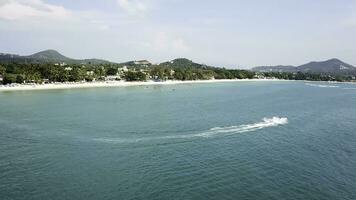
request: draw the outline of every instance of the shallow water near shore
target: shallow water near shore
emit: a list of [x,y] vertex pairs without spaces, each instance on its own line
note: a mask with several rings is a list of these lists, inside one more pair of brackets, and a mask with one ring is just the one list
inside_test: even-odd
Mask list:
[[240,82],[120,87],[116,88],[92,88],[69,90],[17,91],[0,93],[0,199],[223,199],[356,199],[356,85],[346,84],[265,81],[261,82]]

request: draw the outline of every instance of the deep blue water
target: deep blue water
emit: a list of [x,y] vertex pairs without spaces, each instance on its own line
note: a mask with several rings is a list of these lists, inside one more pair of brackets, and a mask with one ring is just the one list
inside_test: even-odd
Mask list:
[[153,199],[305,199],[356,199],[356,85],[294,82],[237,82],[230,83],[194,84],[132,87],[13,92],[0,92],[0,199]]

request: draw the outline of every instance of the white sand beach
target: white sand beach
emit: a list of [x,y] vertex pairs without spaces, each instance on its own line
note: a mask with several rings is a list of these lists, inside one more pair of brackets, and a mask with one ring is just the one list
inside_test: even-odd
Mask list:
[[167,81],[157,82],[153,81],[141,82],[114,81],[90,82],[70,82],[60,83],[38,84],[18,84],[4,85],[0,85],[0,91],[14,91],[37,90],[41,90],[64,89],[86,88],[113,87],[137,86],[161,85],[184,84],[207,83],[231,82],[246,82],[269,81],[284,81],[286,80],[272,79],[223,79],[219,80],[205,80],[183,81]]

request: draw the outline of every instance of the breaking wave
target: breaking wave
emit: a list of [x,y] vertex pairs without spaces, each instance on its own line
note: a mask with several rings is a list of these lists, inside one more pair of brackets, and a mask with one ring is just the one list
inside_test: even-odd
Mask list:
[[208,138],[220,136],[226,136],[235,134],[255,131],[261,129],[270,127],[274,127],[287,124],[288,123],[288,119],[284,117],[274,117],[270,118],[263,118],[261,122],[250,124],[245,124],[236,126],[220,127],[215,127],[205,131],[199,133],[193,134],[178,135],[166,136],[148,137],[136,138],[94,138],[95,141],[105,142],[120,143],[131,143],[147,141],[158,140],[180,139],[203,138]]
[[338,88],[339,86],[334,85],[316,84],[309,83],[305,83],[305,85],[312,86],[313,87],[328,88]]

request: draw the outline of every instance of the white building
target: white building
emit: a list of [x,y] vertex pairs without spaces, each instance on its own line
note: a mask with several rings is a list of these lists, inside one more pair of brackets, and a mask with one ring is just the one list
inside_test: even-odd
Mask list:
[[118,75],[110,75],[112,76],[107,76],[105,77],[105,81],[114,81],[121,80],[121,77]]
[[141,60],[137,61],[134,61],[134,64],[137,65],[150,65],[151,63],[149,61],[145,60]]
[[60,63],[56,63],[53,65],[58,66],[64,66],[68,65],[64,62]]
[[256,79],[265,79],[266,77],[262,74],[256,74],[256,76],[255,74],[253,78]]
[[128,70],[127,66],[123,66],[122,68],[118,68],[118,73],[123,72],[127,72]]
[[89,76],[93,76],[94,75],[94,71],[88,71],[85,73]]

